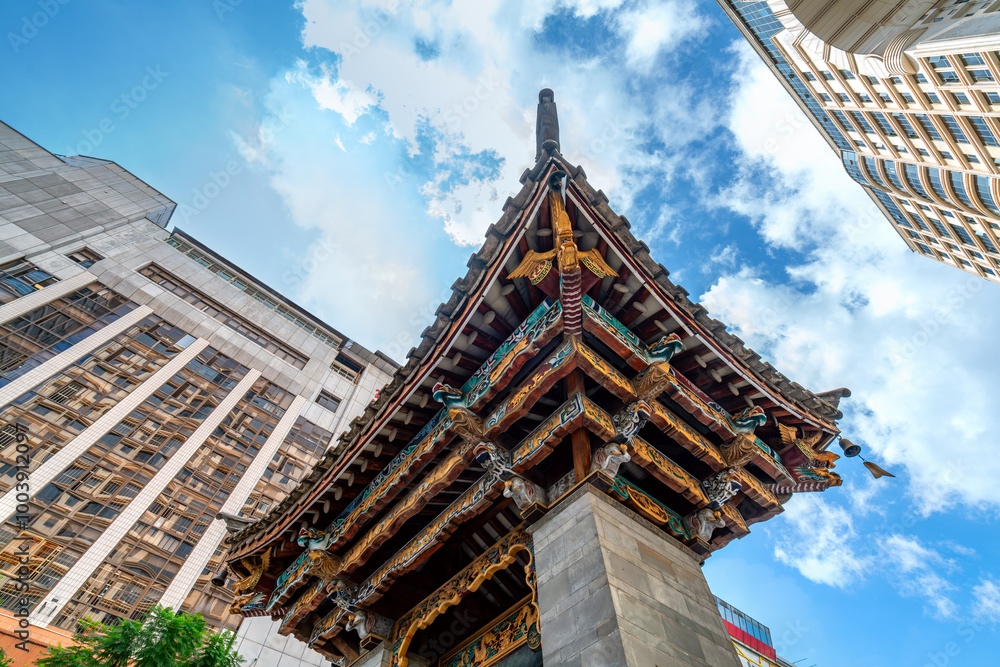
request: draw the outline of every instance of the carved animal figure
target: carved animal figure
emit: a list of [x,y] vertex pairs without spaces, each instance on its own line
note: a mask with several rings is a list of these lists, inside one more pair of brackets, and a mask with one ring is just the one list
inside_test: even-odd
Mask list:
[[702,481],[702,485],[710,502],[708,507],[713,510],[719,510],[724,505],[742,489],[742,485],[738,478],[738,472],[734,469],[728,468]]
[[323,531],[313,528],[301,528],[299,534],[295,542],[300,546],[307,547],[311,550],[325,550],[329,543],[331,536]]
[[509,498],[513,499],[519,510],[524,511],[536,502],[543,503],[545,502],[544,492],[535,484],[521,477],[516,477],[505,482],[504,487],[503,496]]
[[614,479],[622,463],[630,461],[631,457],[627,450],[627,445],[614,442],[610,442],[596,451],[593,458],[591,466],[591,472],[601,470]]
[[509,278],[526,277],[534,285],[539,284],[548,275],[555,262],[560,272],[574,271],[581,264],[599,278],[619,275],[605,261],[600,251],[596,249],[585,251],[579,250],[574,240],[572,226],[561,196],[554,185],[549,197],[552,227],[555,234],[554,249],[544,252],[528,251],[516,269],[510,273]]
[[368,618],[367,614],[364,610],[358,609],[358,610],[348,614],[348,619],[345,628],[348,631],[356,630],[362,640],[370,633],[367,627],[367,622]]
[[777,426],[784,446],[794,445],[806,457],[807,461],[812,461],[824,467],[833,467],[834,463],[840,456],[830,451],[819,451],[814,448],[825,435],[822,431],[817,431],[807,437],[799,438],[797,427],[787,426],[777,422]]
[[733,428],[736,433],[753,434],[756,428],[764,425],[767,420],[764,410],[758,406],[745,409],[736,415],[732,417]]
[[650,363],[660,363],[669,362],[673,356],[684,350],[684,344],[677,334],[672,333],[651,344],[647,350]]
[[612,420],[616,431],[616,435],[612,442],[626,444],[633,439],[650,418],[652,410],[647,402],[640,400],[631,403],[615,415]]
[[725,527],[726,523],[721,511],[708,508],[703,508],[690,517],[689,523],[701,539],[707,542],[710,542],[715,529]]
[[464,407],[464,397],[462,392],[444,383],[436,383],[432,389],[432,395],[433,399],[449,408],[456,407]]

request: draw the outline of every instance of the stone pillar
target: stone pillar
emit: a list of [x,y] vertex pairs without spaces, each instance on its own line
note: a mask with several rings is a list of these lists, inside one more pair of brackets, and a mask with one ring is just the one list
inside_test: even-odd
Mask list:
[[545,666],[627,665],[637,667],[739,667],[740,663],[696,558],[685,548],[643,518],[589,486],[582,487],[531,526],[536,562],[542,648]]

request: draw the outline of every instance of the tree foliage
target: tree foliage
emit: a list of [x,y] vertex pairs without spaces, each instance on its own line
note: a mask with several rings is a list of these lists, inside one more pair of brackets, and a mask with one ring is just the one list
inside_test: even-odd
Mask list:
[[229,632],[216,632],[208,626],[200,615],[179,614],[168,608],[157,606],[144,621],[123,620],[119,625],[106,625],[88,620],[82,621],[80,629],[74,637],[77,644],[69,647],[49,647],[48,654],[35,662],[40,667],[240,667],[243,661],[234,648],[235,636]]

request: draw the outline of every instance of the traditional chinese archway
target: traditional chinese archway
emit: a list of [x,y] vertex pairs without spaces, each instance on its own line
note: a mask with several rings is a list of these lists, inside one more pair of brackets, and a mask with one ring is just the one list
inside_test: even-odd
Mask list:
[[713,665],[739,664],[700,571],[700,561],[778,513],[792,494],[840,485],[831,451],[843,389],[817,395],[788,380],[690,300],[608,205],[607,198],[561,156],[552,90],[540,93],[536,164],[522,174],[523,187],[487,233],[487,238],[404,366],[302,484],[264,519],[230,536],[229,568],[237,575],[235,613],[273,616],[282,628],[341,665],[556,665],[599,656],[609,664],[664,665],[698,659]]

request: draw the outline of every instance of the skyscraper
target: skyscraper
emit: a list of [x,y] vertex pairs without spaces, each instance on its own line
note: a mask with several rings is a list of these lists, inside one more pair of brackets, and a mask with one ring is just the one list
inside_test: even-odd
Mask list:
[[[221,512],[233,526],[260,517],[290,491],[326,453],[334,435],[347,427],[398,367],[380,352],[372,353],[185,234],[164,229],[175,203],[114,163],[91,158],[57,157],[0,123],[0,523],[0,622],[16,623],[15,616],[30,614],[31,624],[72,630],[85,614],[102,621],[140,617],[156,603],[203,614],[214,626],[235,628],[241,617],[229,615],[232,594],[208,581],[221,562],[226,523],[216,518]],[[340,482],[345,486],[367,480],[361,461]]]
[[842,0],[832,2],[775,0],[751,2],[719,0],[719,3],[843,161],[848,173],[866,190],[912,251],[1000,283],[1000,23],[1000,6],[993,2],[907,0],[897,3],[865,3]]

